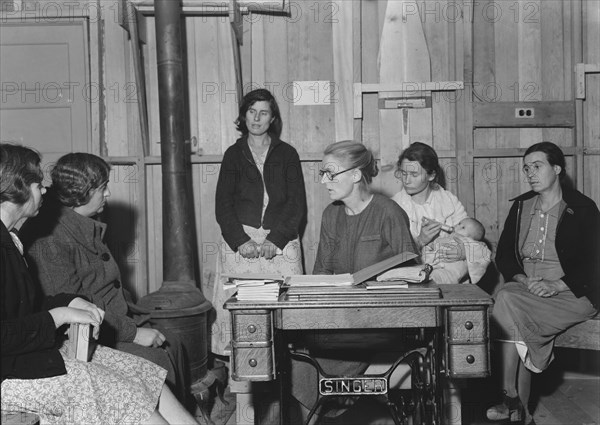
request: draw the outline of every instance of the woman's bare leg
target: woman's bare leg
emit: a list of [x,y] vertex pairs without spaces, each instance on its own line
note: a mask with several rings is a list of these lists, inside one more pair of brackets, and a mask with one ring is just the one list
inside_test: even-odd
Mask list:
[[532,376],[532,372],[528,369],[525,366],[522,362],[519,362],[518,381],[518,393],[522,403],[525,408],[526,417],[529,418],[529,407],[528,407],[530,396],[531,390]]
[[517,388],[517,376],[519,369],[520,359],[514,343],[510,343],[500,342],[500,348],[503,382],[502,381],[504,392],[505,390],[508,397],[515,397],[518,395]]
[[166,385],[163,385],[163,389],[159,399],[158,411],[169,424],[184,425],[198,425],[198,423],[195,419],[175,397]]
[[[514,398],[518,397],[517,386],[517,377],[519,369],[520,359],[514,343],[502,342],[498,342],[497,347],[499,360],[502,373],[502,387],[507,397]],[[509,418],[510,410],[505,398],[502,403],[493,406],[488,409],[486,413],[488,419],[495,420],[504,420]]]
[[168,423],[156,409],[151,416],[141,423],[143,425],[168,425]]

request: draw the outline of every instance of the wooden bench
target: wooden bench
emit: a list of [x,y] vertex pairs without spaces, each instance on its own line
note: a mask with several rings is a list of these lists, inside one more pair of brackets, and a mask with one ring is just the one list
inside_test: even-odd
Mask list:
[[600,351],[600,314],[593,318],[570,328],[558,336],[555,341],[555,347],[584,349]]

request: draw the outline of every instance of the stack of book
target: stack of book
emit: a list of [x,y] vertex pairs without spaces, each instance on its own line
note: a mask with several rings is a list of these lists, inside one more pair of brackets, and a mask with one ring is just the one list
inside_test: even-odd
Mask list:
[[280,282],[274,280],[252,281],[245,282],[242,280],[237,286],[238,290],[237,295],[237,301],[275,301],[278,299],[280,290]]
[[237,276],[226,276],[227,280],[224,284],[225,289],[235,287],[237,290],[237,301],[276,301],[279,296],[281,284],[283,277],[276,275],[259,275],[245,274]]

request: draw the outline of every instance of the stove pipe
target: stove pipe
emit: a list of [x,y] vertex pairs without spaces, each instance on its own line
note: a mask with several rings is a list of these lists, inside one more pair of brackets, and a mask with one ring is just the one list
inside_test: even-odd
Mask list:
[[192,384],[206,375],[208,342],[206,313],[212,305],[206,300],[195,281],[194,253],[195,236],[193,216],[194,206],[188,182],[188,171],[190,167],[190,156],[184,140],[184,127],[185,107],[183,61],[180,25],[181,5],[179,0],[155,0],[155,21],[157,52],[161,149],[163,232],[163,270],[164,280],[160,290],[142,298],[138,305],[151,311],[152,322],[179,334],[187,352]]

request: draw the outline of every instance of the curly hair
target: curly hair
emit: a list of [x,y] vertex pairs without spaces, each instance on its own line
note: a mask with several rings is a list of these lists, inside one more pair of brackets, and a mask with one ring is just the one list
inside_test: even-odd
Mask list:
[[243,135],[247,135],[249,132],[245,121],[247,112],[256,102],[265,101],[269,103],[273,119],[268,131],[269,135],[275,138],[279,138],[281,134],[283,124],[279,108],[276,100],[269,90],[265,89],[255,89],[244,96],[239,108],[239,115],[235,122],[237,130],[241,132]]
[[30,148],[23,146],[4,143],[0,145],[0,203],[7,202],[11,202],[18,205],[23,205],[30,199],[31,195],[30,185],[34,183],[41,183],[43,180],[43,172],[40,165],[41,161],[41,157],[38,152]]
[[59,202],[68,207],[75,207],[87,204],[91,198],[94,191],[108,182],[110,171],[110,165],[98,156],[87,153],[70,153],[61,157],[51,171],[52,187]]

